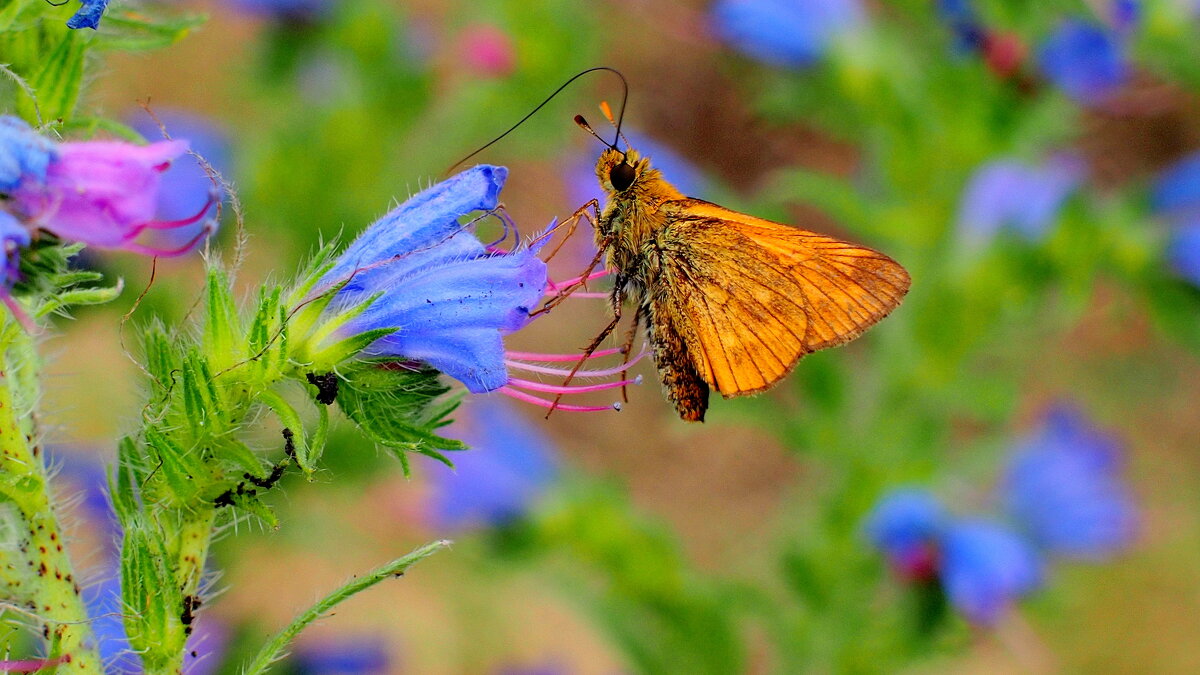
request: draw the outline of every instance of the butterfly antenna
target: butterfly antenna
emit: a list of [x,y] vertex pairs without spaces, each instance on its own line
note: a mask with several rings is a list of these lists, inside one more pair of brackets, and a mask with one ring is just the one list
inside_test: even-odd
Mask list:
[[[511,133],[545,106],[572,83],[587,74],[599,71],[607,71],[616,75],[620,78],[623,88],[621,113],[622,118],[628,95],[628,84],[626,79],[620,72],[613,68],[605,66],[599,66],[584,70],[571,77],[532,110],[507,130],[492,140],[456,162],[446,169],[444,173],[448,175],[453,170],[473,157],[482,152]],[[615,142],[606,144],[615,149],[617,147]],[[617,125],[619,137],[620,125],[620,117]]]
[[[611,109],[607,101],[601,101],[600,108],[604,116],[608,121],[616,130],[617,135],[619,139],[625,142],[627,148],[632,148],[631,144],[621,131],[620,126],[618,121],[614,120]],[[609,147],[616,148],[615,144]]]

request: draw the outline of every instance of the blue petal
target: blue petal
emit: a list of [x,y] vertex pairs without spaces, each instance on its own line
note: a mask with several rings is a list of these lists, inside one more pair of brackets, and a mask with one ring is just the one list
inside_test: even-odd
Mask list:
[[107,7],[109,0],[82,0],[82,7],[67,21],[66,25],[72,29],[86,28],[97,29],[100,20]]
[[962,520],[947,528],[942,540],[941,578],[947,596],[952,605],[969,620],[978,624],[992,624],[1003,616],[1004,612],[1015,600],[1040,586],[1042,579],[1042,562],[1033,548],[1019,536],[995,523],[983,520]]
[[946,513],[940,502],[928,491],[917,488],[901,488],[888,493],[876,504],[865,521],[864,531],[871,543],[892,560],[908,560],[939,537],[946,523]]
[[503,525],[525,514],[533,503],[558,476],[558,462],[554,448],[541,431],[497,397],[472,398],[462,409],[464,414],[450,434],[468,443],[472,450],[454,454],[455,470],[438,464],[432,471],[431,516],[438,527],[455,530],[482,525]]
[[1196,286],[1200,286],[1200,218],[1196,222],[1176,228],[1172,233],[1169,240],[1166,253],[1167,260],[1173,270],[1181,277]]
[[1079,102],[1085,104],[1101,102],[1116,92],[1128,79],[1131,70],[1124,49],[1117,36],[1104,27],[1092,23],[1072,19],[1063,22],[1041,47],[1038,56],[1039,66],[1046,77],[1069,96]]
[[346,330],[357,332],[378,328],[399,328],[397,332],[374,343],[366,352],[373,356],[392,356],[423,361],[467,385],[469,390],[476,393],[494,390],[508,382],[501,335],[518,330],[529,320],[529,313],[543,297],[547,267],[532,251],[525,250],[514,253],[421,267],[409,276],[376,280],[395,290],[378,299],[367,311],[347,325]]
[[1137,528],[1137,510],[1130,491],[1122,479],[1120,446],[1115,439],[1097,430],[1075,408],[1057,407],[1048,414],[1040,430],[1019,445],[1004,478],[1002,498],[1008,511],[1038,545],[1050,552],[1067,556],[1102,559],[1127,546],[1135,536]]
[[720,38],[751,57],[772,65],[787,67],[800,67],[810,65],[823,55],[836,35],[850,30],[863,20],[863,9],[857,0],[721,0],[710,10],[713,29]]
[[48,139],[38,134],[25,122],[19,118],[11,116],[0,116],[0,193],[12,192],[24,179],[44,183],[49,164],[56,154],[53,143]]
[[328,283],[348,277],[353,270],[398,256],[408,255],[424,247],[434,247],[460,229],[459,218],[474,211],[488,211],[498,206],[499,193],[507,177],[507,168],[498,166],[479,165],[434,185],[412,197],[372,225],[346,249],[335,266],[321,282]]
[[1160,174],[1151,189],[1150,202],[1151,208],[1157,213],[1165,215],[1195,214],[1200,216],[1200,152],[1194,152],[1175,163]]

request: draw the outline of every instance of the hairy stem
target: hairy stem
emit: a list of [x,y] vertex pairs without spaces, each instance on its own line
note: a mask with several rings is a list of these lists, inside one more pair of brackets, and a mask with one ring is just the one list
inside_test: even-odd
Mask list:
[[13,391],[23,383],[12,357],[13,336],[10,330],[9,338],[0,348],[0,499],[5,507],[8,546],[0,548],[0,588],[9,602],[19,603],[44,623],[43,635],[47,641],[48,659],[58,660],[57,673],[102,673],[102,665],[94,644],[80,585],[64,548],[62,532],[51,501],[50,488],[31,415],[17,408],[15,401],[26,398]]

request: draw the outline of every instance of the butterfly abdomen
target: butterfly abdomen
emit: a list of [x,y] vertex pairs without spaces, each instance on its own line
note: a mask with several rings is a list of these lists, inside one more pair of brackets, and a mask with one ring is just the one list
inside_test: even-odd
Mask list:
[[676,320],[663,305],[654,301],[653,297],[647,293],[643,300],[643,314],[647,317],[649,337],[655,362],[665,394],[685,421],[703,421],[708,404],[709,387],[697,371],[682,336],[675,327]]

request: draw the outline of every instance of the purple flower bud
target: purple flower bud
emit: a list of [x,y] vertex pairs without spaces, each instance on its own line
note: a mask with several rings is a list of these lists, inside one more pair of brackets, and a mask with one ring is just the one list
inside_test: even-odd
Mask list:
[[903,579],[913,581],[931,578],[936,572],[936,548],[948,521],[948,515],[943,507],[931,493],[922,489],[909,488],[894,490],[882,498],[871,511],[865,523],[864,530],[871,543],[884,554],[893,570]]

